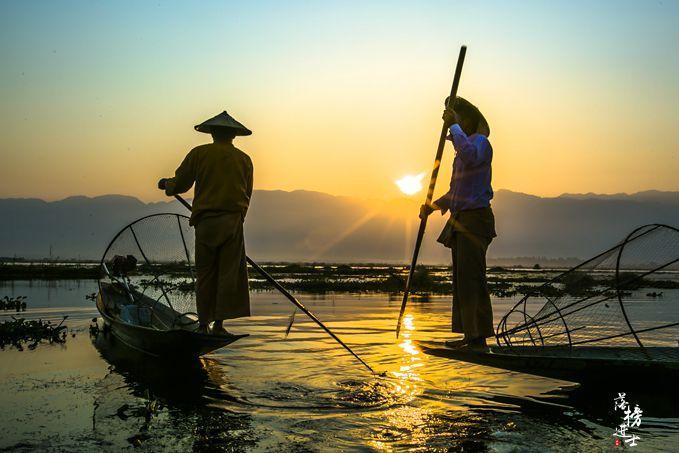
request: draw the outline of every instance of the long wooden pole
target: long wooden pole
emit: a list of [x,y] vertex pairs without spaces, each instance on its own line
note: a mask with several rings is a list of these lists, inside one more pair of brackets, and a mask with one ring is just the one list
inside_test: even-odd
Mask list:
[[[246,256],[247,262],[270,283],[288,299],[294,305],[303,312],[353,356],[372,373],[375,374],[374,370],[348,346],[327,327],[312,313],[300,302],[281,285],[269,274],[250,258]],[[192,210],[192,206],[182,197],[178,195],[174,197],[190,211]]]
[[[403,297],[396,328],[396,337],[398,338],[410,291],[413,276],[416,265],[427,222],[427,216],[421,219],[407,281]],[[429,185],[426,197],[425,204],[429,205],[431,203],[438,175],[446,138],[449,131],[444,122],[441,132]],[[450,94],[448,107],[453,107],[456,97],[466,52],[466,46],[462,46],[460,50],[455,71],[454,78]]]

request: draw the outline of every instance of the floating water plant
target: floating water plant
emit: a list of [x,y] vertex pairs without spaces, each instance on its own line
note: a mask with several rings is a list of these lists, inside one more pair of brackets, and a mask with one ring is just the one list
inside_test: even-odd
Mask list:
[[13,317],[11,321],[7,321],[0,323],[0,349],[4,350],[5,346],[11,345],[19,350],[23,350],[25,345],[31,350],[36,348],[40,342],[45,341],[51,343],[65,343],[67,335],[67,327],[63,324],[68,316],[64,316],[61,322],[54,326],[51,321],[33,320],[18,319]]
[[22,296],[12,297],[4,296],[0,301],[0,310],[16,310],[17,312],[26,310],[27,305],[25,301],[27,298],[26,296]]

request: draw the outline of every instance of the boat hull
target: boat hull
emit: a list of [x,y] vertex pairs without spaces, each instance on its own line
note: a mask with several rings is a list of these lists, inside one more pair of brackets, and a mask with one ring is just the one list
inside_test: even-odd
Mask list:
[[670,347],[648,348],[588,347],[570,348],[558,347],[491,347],[486,352],[460,348],[456,349],[447,347],[442,342],[417,342],[425,354],[528,374],[590,385],[620,385],[626,388],[658,385],[663,387],[674,386],[679,379],[679,364],[677,348]]
[[197,357],[211,352],[226,346],[248,335],[231,335],[227,336],[204,334],[181,329],[162,330],[129,324],[122,321],[110,315],[106,309],[100,292],[97,298],[97,307],[104,322],[104,328],[109,330],[118,340],[129,347],[154,357],[163,357],[175,359]]

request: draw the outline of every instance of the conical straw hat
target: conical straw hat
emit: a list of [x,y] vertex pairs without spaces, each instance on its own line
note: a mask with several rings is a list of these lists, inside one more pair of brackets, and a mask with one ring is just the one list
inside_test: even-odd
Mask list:
[[250,130],[232,117],[225,111],[194,127],[195,131],[206,133],[211,133],[212,128],[225,128],[232,129],[237,136],[247,136],[253,134]]
[[[464,112],[473,112],[479,119],[477,128],[476,133],[489,137],[490,133],[490,128],[488,122],[478,108],[464,98],[457,96],[454,109],[457,113]],[[445,102],[446,107],[449,100],[449,96]]]

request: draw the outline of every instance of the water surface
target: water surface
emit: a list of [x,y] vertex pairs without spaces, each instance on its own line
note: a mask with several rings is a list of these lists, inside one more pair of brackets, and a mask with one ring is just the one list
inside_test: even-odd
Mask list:
[[[418,349],[414,340],[440,340],[451,337],[448,297],[433,297],[411,303],[400,339],[396,341],[393,330],[401,298],[387,295],[306,295],[299,298],[383,376],[373,376],[299,312],[289,338],[282,335],[292,307],[281,295],[271,292],[253,293],[253,317],[230,322],[229,330],[251,335],[190,365],[143,360],[104,336],[89,338],[88,325],[98,312],[84,296],[96,291],[96,284],[88,281],[49,282],[12,282],[0,287],[0,296],[27,295],[29,311],[21,316],[57,319],[64,315],[73,334],[64,345],[42,345],[33,351],[0,350],[0,448],[82,451],[117,450],[137,445],[149,450],[360,451],[418,450],[427,451],[605,451],[614,448],[613,432],[621,417],[613,411],[613,397],[623,390],[612,381],[607,388],[585,391],[568,383],[427,356]],[[679,445],[679,412],[667,397],[650,389],[646,394],[628,393],[628,400],[645,410],[637,451],[670,450]],[[517,300],[493,299],[496,321]],[[0,313],[2,319],[14,313]]]

